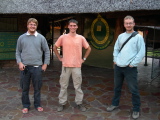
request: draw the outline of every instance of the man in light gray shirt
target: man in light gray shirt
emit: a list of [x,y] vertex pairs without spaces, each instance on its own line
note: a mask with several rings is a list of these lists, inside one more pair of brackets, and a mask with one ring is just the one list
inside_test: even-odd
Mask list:
[[107,107],[107,111],[110,112],[117,108],[118,108],[120,101],[122,86],[125,80],[132,95],[132,103],[133,107],[132,108],[132,118],[135,119],[139,118],[140,112],[140,108],[141,104],[139,91],[138,86],[138,74],[137,67],[140,62],[141,62],[145,55],[145,44],[143,38],[140,34],[138,34],[130,39],[124,46],[124,44],[131,35],[136,32],[134,30],[135,22],[133,17],[129,15],[127,15],[124,19],[124,26],[126,30],[124,33],[122,33],[119,35],[114,47],[114,53],[113,51],[114,60],[113,58],[114,66],[114,94],[111,105]]
[[[37,30],[38,22],[35,18],[30,18],[27,23],[27,27],[28,29],[27,33],[25,33],[18,38],[16,50],[16,57],[17,63],[21,72],[21,76],[20,85],[22,89],[22,103],[23,107],[22,112],[24,113],[28,113],[30,106],[29,93],[30,83],[31,79],[33,84],[34,90],[34,107],[39,111],[43,111],[43,107],[41,105],[40,95],[41,96],[40,92],[42,85],[42,72],[46,70],[48,63],[49,65],[50,57],[50,53],[47,42],[44,36],[43,36],[36,31]],[[44,51],[44,62],[42,62],[42,57]]]

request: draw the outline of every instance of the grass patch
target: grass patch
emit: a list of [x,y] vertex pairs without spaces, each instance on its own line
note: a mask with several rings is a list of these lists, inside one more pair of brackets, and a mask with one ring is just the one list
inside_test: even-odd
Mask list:
[[148,51],[147,54],[148,57],[160,57],[160,51]]

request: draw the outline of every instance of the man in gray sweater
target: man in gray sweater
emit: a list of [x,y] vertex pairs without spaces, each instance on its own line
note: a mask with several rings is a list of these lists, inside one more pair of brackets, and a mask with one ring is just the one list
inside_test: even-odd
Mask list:
[[[27,27],[28,29],[27,33],[25,33],[18,38],[16,50],[16,57],[17,63],[21,72],[21,76],[20,85],[22,89],[22,103],[23,107],[22,112],[24,113],[28,113],[30,106],[29,93],[30,83],[31,79],[33,84],[34,90],[34,107],[39,111],[43,111],[43,106],[42,108],[41,103],[40,96],[41,96],[40,92],[42,85],[42,72],[44,72],[45,71],[50,60],[50,53],[47,42],[44,36],[43,36],[36,31],[37,30],[38,22],[35,18],[30,18],[27,23]],[[44,51],[44,64],[42,61],[42,57]]]

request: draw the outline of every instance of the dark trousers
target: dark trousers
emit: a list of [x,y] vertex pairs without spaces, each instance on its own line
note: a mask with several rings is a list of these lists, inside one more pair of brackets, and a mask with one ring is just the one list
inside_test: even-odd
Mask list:
[[30,108],[30,102],[29,95],[30,83],[32,79],[32,83],[34,88],[34,107],[36,108],[41,106],[40,100],[40,96],[41,96],[40,92],[42,85],[42,70],[41,66],[37,67],[31,66],[26,66],[25,70],[23,71],[21,71],[21,78],[20,85],[22,89],[22,104],[24,108]]
[[139,112],[140,110],[140,97],[138,89],[138,84],[137,75],[138,71],[137,73],[137,67],[132,67],[132,68],[128,66],[126,67],[119,67],[116,65],[115,64],[114,77],[114,96],[112,101],[112,105],[117,106],[119,105],[120,95],[121,97],[121,91],[124,79],[125,79],[129,89],[132,94],[132,101],[133,107],[133,111],[135,111]]

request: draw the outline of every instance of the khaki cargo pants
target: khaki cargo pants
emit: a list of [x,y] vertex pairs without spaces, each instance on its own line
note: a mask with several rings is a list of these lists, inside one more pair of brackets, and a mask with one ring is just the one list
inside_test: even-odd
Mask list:
[[82,104],[83,97],[84,95],[81,89],[82,80],[81,69],[82,68],[74,67],[63,67],[62,65],[62,72],[60,78],[60,82],[59,80],[61,88],[60,89],[60,93],[58,99],[59,97],[59,104],[65,105],[67,103],[67,99],[68,95],[67,92],[67,88],[69,83],[69,79],[72,73],[73,84],[75,89],[75,94],[76,94],[75,98],[75,102],[78,106],[78,104]]

